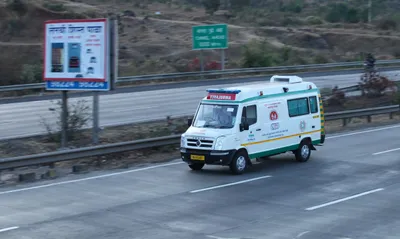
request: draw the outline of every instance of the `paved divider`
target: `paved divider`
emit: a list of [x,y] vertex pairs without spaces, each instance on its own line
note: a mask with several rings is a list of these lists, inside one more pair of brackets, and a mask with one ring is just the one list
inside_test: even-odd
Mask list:
[[[31,155],[0,159],[0,170],[11,169],[35,165],[51,165],[58,162],[104,155],[115,153],[121,153],[135,150],[172,145],[179,145],[180,141],[180,135],[171,135],[162,137],[139,140],[124,142],[88,147],[84,147],[76,149],[71,149]],[[400,112],[400,105],[394,105],[392,106],[380,107],[374,108],[328,113],[325,114],[325,121],[329,121],[341,119],[345,120],[354,117],[368,117],[369,123],[372,115],[387,114],[394,115],[392,114]]]

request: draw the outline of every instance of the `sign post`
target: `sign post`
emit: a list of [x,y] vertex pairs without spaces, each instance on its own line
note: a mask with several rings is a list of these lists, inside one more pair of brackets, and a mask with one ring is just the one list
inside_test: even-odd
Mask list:
[[[225,51],[228,47],[228,28],[226,24],[217,24],[213,25],[192,26],[192,50],[201,50],[199,51],[210,49],[221,49],[221,69],[224,70],[225,68]],[[202,67],[203,70],[203,66]]]
[[[45,33],[44,40],[44,67],[43,72],[46,90],[54,90],[63,91],[62,103],[63,107],[67,107],[67,91],[91,91],[95,92],[93,98],[93,142],[98,144],[98,139],[97,135],[98,129],[98,91],[110,91],[116,77],[112,64],[116,64],[114,59],[112,63],[110,57],[115,55],[116,49],[110,47],[117,38],[111,35],[115,24],[110,24],[110,20],[106,18],[100,19],[83,19],[61,20],[54,20],[46,21],[44,29]],[[66,141],[67,123],[63,122],[62,133],[65,147]],[[65,118],[68,113],[64,112],[62,117],[63,121],[68,120]],[[62,110],[67,111],[67,108]]]

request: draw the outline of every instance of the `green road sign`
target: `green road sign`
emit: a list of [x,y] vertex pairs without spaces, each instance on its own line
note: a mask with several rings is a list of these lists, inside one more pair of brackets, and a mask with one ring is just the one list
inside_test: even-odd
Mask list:
[[228,48],[228,29],[226,24],[220,24],[216,25],[192,26],[192,32],[193,50],[208,49],[224,49]]

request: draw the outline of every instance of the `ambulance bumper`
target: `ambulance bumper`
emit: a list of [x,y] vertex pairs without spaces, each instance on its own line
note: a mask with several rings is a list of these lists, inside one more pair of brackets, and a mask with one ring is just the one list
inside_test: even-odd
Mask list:
[[181,151],[181,157],[183,161],[189,164],[200,163],[208,164],[213,165],[229,165],[236,151],[237,150],[226,150],[222,151],[210,150],[197,150],[185,148],[181,148],[180,153]]

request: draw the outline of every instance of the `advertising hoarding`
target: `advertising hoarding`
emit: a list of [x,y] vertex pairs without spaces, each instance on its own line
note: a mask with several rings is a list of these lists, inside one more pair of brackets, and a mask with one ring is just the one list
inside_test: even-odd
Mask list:
[[109,90],[110,86],[109,77],[109,57],[110,49],[109,44],[110,40],[109,35],[109,25],[107,19],[76,19],[72,20],[53,20],[45,22],[44,55],[44,78],[47,90]]

